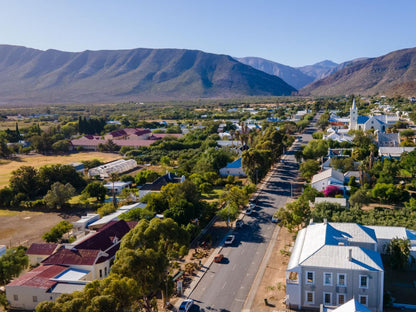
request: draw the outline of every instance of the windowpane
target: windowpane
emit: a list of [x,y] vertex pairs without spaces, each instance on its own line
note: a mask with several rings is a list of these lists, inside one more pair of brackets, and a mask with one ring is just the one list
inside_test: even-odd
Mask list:
[[338,304],[340,305],[345,303],[345,296],[343,294],[339,294],[338,297]]
[[345,286],[345,275],[343,274],[339,274],[338,277],[338,285],[341,286]]
[[308,304],[309,303],[313,303],[314,299],[314,293],[312,292],[307,292],[306,295]]
[[360,296],[359,298],[359,302],[364,305],[367,305],[367,296]]
[[332,285],[332,274],[330,273],[325,273],[324,276],[324,284],[327,285]]
[[331,296],[332,297],[331,293],[324,293],[324,303],[327,304],[332,304],[332,300]]
[[18,301],[18,295],[13,295],[14,301]]
[[37,302],[37,296],[33,296],[33,302]]
[[366,276],[360,276],[360,287],[367,288],[368,284],[367,281],[368,283],[368,277]]
[[314,276],[313,272],[307,272],[307,283],[311,283],[310,284],[314,283]]

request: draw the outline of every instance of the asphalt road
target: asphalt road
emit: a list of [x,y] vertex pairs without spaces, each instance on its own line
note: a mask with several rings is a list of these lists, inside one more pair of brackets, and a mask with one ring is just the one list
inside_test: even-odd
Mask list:
[[281,163],[277,165],[269,176],[269,180],[265,182],[258,197],[258,203],[252,214],[244,217],[244,224],[242,228],[233,232],[236,238],[232,245],[226,246],[221,250],[225,257],[222,263],[213,263],[189,297],[194,299],[194,305],[190,311],[211,311],[232,312],[242,311],[243,307],[273,233],[276,224],[271,222],[272,215],[278,209],[283,206],[292,194],[295,198],[301,190],[296,183],[299,166],[295,160],[294,153],[302,144],[306,144],[312,138],[311,134],[317,130],[309,126],[294,144],[292,149],[286,152]]

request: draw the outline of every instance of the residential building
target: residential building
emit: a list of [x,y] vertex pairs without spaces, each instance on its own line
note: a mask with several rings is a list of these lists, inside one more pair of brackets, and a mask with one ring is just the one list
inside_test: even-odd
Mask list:
[[40,264],[43,260],[49,256],[57,249],[58,245],[59,244],[53,243],[32,243],[30,247],[27,249],[26,254],[28,257],[30,267],[31,266],[35,266]]
[[114,192],[115,194],[119,194],[121,193],[123,189],[130,188],[131,188],[132,184],[132,182],[131,181],[125,182],[121,181],[118,181],[114,182],[109,182],[103,185],[107,189],[107,192],[108,194],[112,194],[114,188]]
[[104,179],[109,177],[111,173],[114,173],[121,174],[137,168],[137,162],[133,159],[118,159],[120,160],[113,161],[97,167],[91,168],[88,172],[88,176],[91,177],[99,176],[100,178]]
[[5,286],[6,293],[6,297],[12,309],[27,310],[34,310],[40,301],[54,301],[61,295],[65,293],[71,293],[75,291],[82,291],[86,283],[85,276],[87,272],[80,270],[75,270],[62,265],[42,265],[14,280],[12,282]]
[[377,135],[377,143],[378,147],[399,147],[400,145],[400,133],[384,133],[378,132]]
[[239,177],[246,177],[246,175],[242,168],[242,159],[241,157],[230,163],[227,163],[227,165],[219,170],[220,175],[223,177],[225,177],[229,175]]
[[373,312],[381,312],[383,308],[384,274],[384,269],[380,255],[377,251],[377,240],[374,230],[362,225],[351,223],[312,223],[309,226],[299,231],[291,255],[287,269],[286,284],[286,302],[289,307],[301,310],[314,309],[319,309],[320,305],[331,306],[339,306],[354,298]]
[[[64,293],[71,293],[76,290],[82,290],[87,282],[97,279],[104,279],[109,273],[110,267],[120,246],[120,242],[123,236],[129,232],[138,222],[127,222],[122,220],[110,222],[96,232],[92,232],[81,239],[71,244],[58,246],[55,250],[50,249],[51,255],[41,255],[46,257],[41,261],[41,265],[33,270],[22,275],[5,286],[6,292],[6,296],[12,308],[16,309],[33,310],[40,301],[53,301],[60,295]],[[37,249],[46,250],[47,248],[40,248],[38,245]]]
[[160,192],[162,187],[170,183],[181,183],[185,181],[185,176],[178,177],[173,173],[167,172],[166,174],[160,177],[153,182],[151,183],[147,183],[140,187],[139,190],[139,198],[141,198],[148,193],[153,192]]
[[331,185],[335,185],[341,188],[343,188],[344,181],[344,177],[343,173],[332,168],[331,168],[317,174],[312,177],[311,186],[321,192],[328,186]]
[[400,159],[402,154],[404,153],[408,153],[416,149],[414,148],[416,147],[403,147],[397,146],[399,147],[379,147],[378,154],[382,159],[387,158],[389,158]]

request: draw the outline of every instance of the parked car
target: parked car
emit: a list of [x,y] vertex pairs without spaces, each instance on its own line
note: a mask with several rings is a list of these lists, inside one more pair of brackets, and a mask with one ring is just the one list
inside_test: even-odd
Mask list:
[[214,260],[213,261],[217,263],[221,263],[224,257],[224,255],[222,254],[217,254],[214,258]]
[[182,302],[180,306],[178,311],[181,312],[185,312],[189,311],[189,310],[192,306],[194,301],[192,299],[188,299],[183,301]]
[[254,209],[256,207],[256,203],[252,202],[249,203],[249,208]]
[[224,243],[225,245],[229,245],[233,243],[235,239],[235,236],[233,235],[228,235],[226,238],[225,242]]
[[242,219],[237,219],[235,223],[235,228],[238,229],[242,227],[244,223]]

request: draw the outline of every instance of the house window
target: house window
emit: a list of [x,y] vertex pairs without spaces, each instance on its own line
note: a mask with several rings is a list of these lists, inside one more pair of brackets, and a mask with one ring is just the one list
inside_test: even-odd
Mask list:
[[364,305],[367,306],[368,304],[368,296],[362,295],[360,295],[359,298],[359,302]]
[[33,296],[33,298],[32,296],[33,302],[38,302],[37,296]]
[[341,305],[345,303],[345,294],[337,294],[337,305]]
[[102,278],[102,269],[100,269],[99,272],[99,277]]
[[323,277],[324,279],[324,285],[328,286],[332,286],[332,273],[325,272]]
[[14,294],[13,297],[14,301],[18,301],[18,295]]
[[315,273],[313,272],[306,272],[306,284],[314,284],[314,277]]
[[306,291],[306,303],[310,304],[314,304],[314,292],[310,291]]
[[105,267],[104,272],[105,276],[107,276],[107,267]]
[[337,286],[341,286],[345,287],[346,285],[346,274],[340,273],[342,274],[338,274],[337,277]]
[[368,276],[366,275],[360,275],[360,280],[359,278],[360,283],[359,287],[362,288],[368,288]]
[[332,293],[324,292],[324,304],[327,305],[332,305]]

